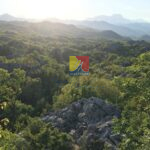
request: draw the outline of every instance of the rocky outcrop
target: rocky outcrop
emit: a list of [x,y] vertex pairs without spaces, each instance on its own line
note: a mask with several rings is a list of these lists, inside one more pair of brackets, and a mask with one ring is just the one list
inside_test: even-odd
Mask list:
[[77,144],[81,146],[83,148],[81,149],[92,150],[99,150],[104,149],[105,146],[109,147],[109,149],[116,149],[116,148],[119,143],[121,139],[119,135],[115,134],[112,133],[112,120],[114,117],[118,117],[120,116],[120,112],[119,111],[116,107],[111,104],[109,104],[102,100],[97,98],[91,97],[93,98],[86,99],[82,99],[78,101],[73,103],[67,107],[58,111],[54,112],[51,112],[43,118],[44,121],[49,122],[55,127],[59,128],[60,130],[71,134],[74,138]]

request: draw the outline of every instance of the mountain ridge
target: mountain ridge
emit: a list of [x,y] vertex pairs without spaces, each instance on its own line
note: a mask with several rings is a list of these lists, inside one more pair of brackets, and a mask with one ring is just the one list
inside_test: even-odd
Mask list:
[[12,33],[21,33],[23,32],[24,34],[29,33],[32,35],[32,34],[36,34],[40,36],[49,37],[55,37],[68,36],[74,38],[83,38],[90,39],[92,38],[97,39],[116,40],[127,39],[114,32],[109,30],[104,31],[100,31],[88,28],[80,28],[74,25],[68,24],[59,23],[51,22],[43,22],[35,23],[25,22],[21,22],[17,21],[9,22],[0,21],[0,27],[2,31],[3,32],[7,30],[7,32]]
[[[85,28],[86,31],[88,27],[90,31],[91,30],[93,29],[96,30],[97,32],[102,31],[110,31],[110,30],[121,36],[125,37],[129,37],[135,40],[139,39],[140,40],[145,36],[150,36],[150,23],[142,21],[140,22],[138,22],[127,19],[120,15],[114,15],[112,16],[99,16],[97,17],[79,21],[75,20],[62,20],[54,18],[50,19],[43,20],[45,21],[44,22],[49,21],[50,21],[54,23],[60,23],[68,25],[73,25],[77,27],[78,28]],[[8,14],[2,14],[4,15],[0,15],[0,21],[5,21],[9,22],[16,21],[22,22],[21,21],[33,23],[34,22],[39,23],[43,21],[39,20],[29,19],[18,18]],[[113,22],[116,18],[116,21],[113,25]],[[145,39],[144,37],[143,40]],[[120,20],[120,24],[119,22]]]

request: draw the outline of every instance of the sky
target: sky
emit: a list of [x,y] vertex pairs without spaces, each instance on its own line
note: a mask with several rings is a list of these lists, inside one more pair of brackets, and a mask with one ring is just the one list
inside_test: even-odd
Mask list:
[[80,20],[89,18],[102,15],[107,15],[120,14],[129,19],[142,19],[148,21],[150,21],[150,0],[0,0],[0,14],[8,13],[17,17],[29,18],[40,19],[50,18],[69,19],[73,19]]

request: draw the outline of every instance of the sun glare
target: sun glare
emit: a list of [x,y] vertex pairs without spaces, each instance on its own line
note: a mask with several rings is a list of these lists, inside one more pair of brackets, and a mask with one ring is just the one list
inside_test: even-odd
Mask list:
[[33,0],[16,0],[16,4],[14,3],[15,8],[14,8],[16,11],[17,12],[23,16],[27,16],[31,18],[36,18],[40,19],[50,17],[58,18],[63,19],[67,19],[76,18],[76,16],[79,16],[78,12],[80,12],[80,16],[82,19],[82,15],[81,12],[82,12],[81,8],[79,4],[80,4],[78,0],[74,1],[68,0]]

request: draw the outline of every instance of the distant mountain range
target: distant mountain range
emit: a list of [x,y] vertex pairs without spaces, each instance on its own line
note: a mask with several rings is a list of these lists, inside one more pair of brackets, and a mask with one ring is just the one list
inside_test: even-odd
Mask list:
[[0,20],[3,21],[22,21],[26,19],[24,19],[15,17],[11,15],[7,14],[4,14],[0,15]]
[[132,29],[129,27],[128,27],[129,25],[128,23],[128,26],[124,25],[120,26],[122,25],[117,25],[111,24],[107,22],[103,21],[82,21],[77,23],[74,25],[83,26],[81,27],[86,27],[102,31],[107,30],[111,30],[122,36],[124,36],[134,38],[143,36],[145,33],[140,30]]
[[132,21],[123,17],[123,16],[119,14],[115,14],[117,15],[107,16],[103,15],[92,18],[87,19],[90,21],[103,21],[107,22],[111,24],[117,24],[115,25],[125,24],[132,23]]
[[18,35],[31,36],[38,35],[36,36],[49,37],[54,38],[65,37],[76,38],[81,39],[79,38],[90,39],[111,40],[128,40],[128,38],[123,37],[116,33],[110,30],[102,31],[92,30],[94,29],[88,28],[80,28],[74,25],[52,22],[50,22],[46,21],[33,23],[34,22],[12,21],[8,22],[2,21],[0,21],[0,33],[3,33],[4,38],[9,36],[9,37]]
[[[71,24],[76,26],[81,29],[85,28],[85,29],[89,28],[93,29],[98,32],[99,30],[102,34],[103,31],[107,32],[107,36],[109,32],[112,36],[112,32],[114,37],[114,35],[115,35],[127,37],[134,39],[145,40],[149,40],[150,34],[150,23],[147,22],[142,20],[131,20],[127,19],[122,16],[118,14],[119,15],[105,16],[100,16],[92,18],[90,18],[86,20],[79,21],[73,20],[68,20],[50,19],[45,19],[45,21],[57,22],[60,23],[67,24]],[[0,15],[0,21],[19,21],[38,22],[38,20],[32,20],[20,18],[15,17],[8,14],[2,14],[4,15]],[[39,22],[41,21],[40,19]],[[111,30],[111,33],[110,32]]]
[[125,24],[136,23],[147,22],[141,19],[137,20],[132,20],[124,18],[122,15],[118,14],[113,14],[115,15],[109,16],[103,15],[92,18],[87,19],[90,21],[103,21],[107,22],[111,24],[120,25]]

